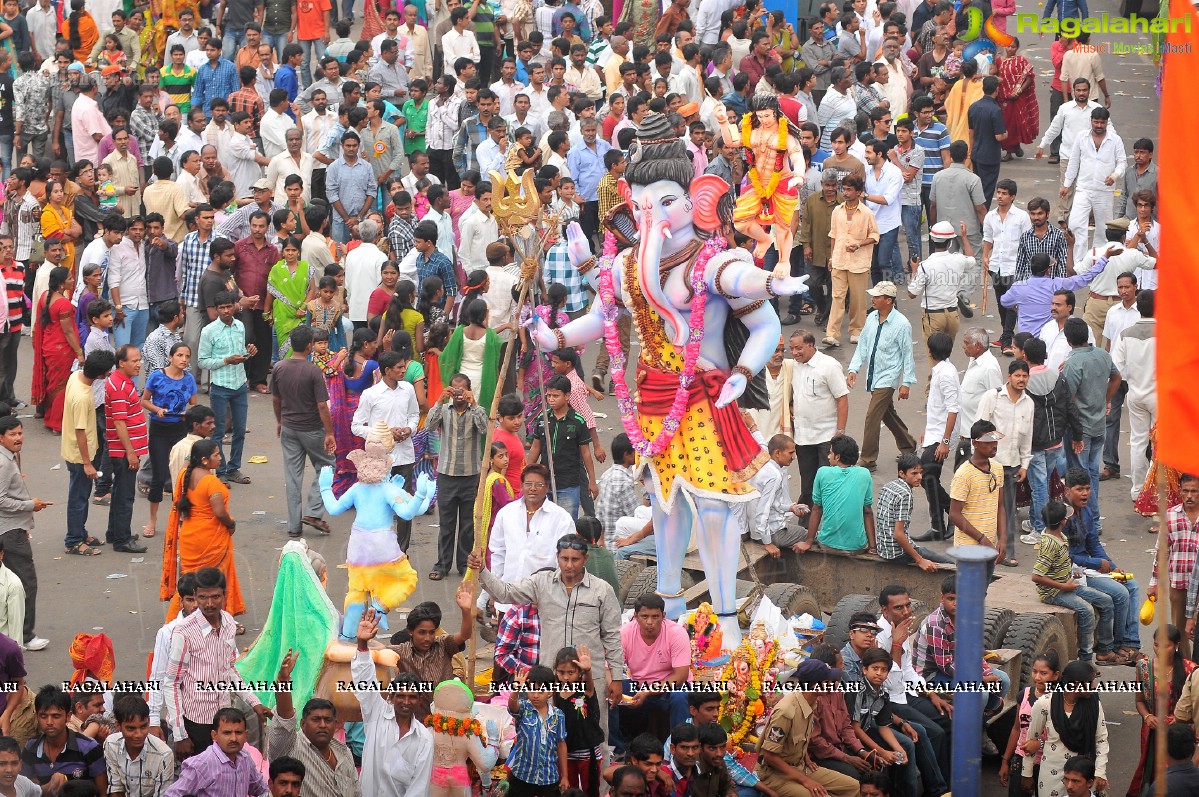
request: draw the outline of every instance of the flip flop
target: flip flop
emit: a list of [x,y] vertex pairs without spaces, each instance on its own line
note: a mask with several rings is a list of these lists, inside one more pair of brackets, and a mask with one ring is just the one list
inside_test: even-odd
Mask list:
[[444,579],[445,575],[436,571],[431,571],[427,576],[429,580],[434,581],[439,581]]
[[103,496],[97,496],[92,499],[92,504],[100,506],[110,506],[111,502],[111,498],[110,495],[105,495]]
[[153,538],[156,533],[155,529],[149,525],[145,525],[141,536],[144,538]]
[[302,517],[302,524],[309,526],[321,533],[326,535],[331,533],[331,529],[328,523],[324,520],[312,517]]
[[1013,558],[1006,558],[1005,560],[999,563],[1000,564],[1007,567],[1014,568],[1018,567],[1019,565],[1018,561]]

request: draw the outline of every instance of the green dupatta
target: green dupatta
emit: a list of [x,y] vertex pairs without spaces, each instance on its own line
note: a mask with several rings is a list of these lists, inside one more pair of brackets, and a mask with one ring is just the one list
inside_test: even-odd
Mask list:
[[291,331],[301,324],[305,323],[306,317],[297,316],[295,312],[305,306],[311,274],[311,269],[307,261],[299,260],[294,276],[289,269],[284,260],[280,260],[272,268],[268,276],[268,290],[275,303],[281,304],[288,309],[285,313],[273,312],[273,321],[280,360],[289,357],[291,353],[289,338]]
[[[481,375],[482,385],[472,386],[478,404],[490,412],[492,400],[497,386],[499,353],[502,346],[502,338],[488,327],[484,337],[485,341]],[[460,369],[463,353],[464,326],[459,326],[452,333],[440,356],[440,372],[443,385],[448,387],[452,378]]]

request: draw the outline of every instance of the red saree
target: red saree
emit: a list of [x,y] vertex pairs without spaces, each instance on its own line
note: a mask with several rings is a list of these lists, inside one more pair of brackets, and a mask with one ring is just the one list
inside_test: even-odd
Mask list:
[[1002,60],[997,71],[1000,82],[998,96],[1008,134],[1001,146],[1007,151],[1015,151],[1024,144],[1030,144],[1035,141],[1039,131],[1039,108],[1035,88],[1035,78],[1032,66],[1023,56],[1016,55]]
[[50,320],[47,324],[44,319],[45,302],[51,299],[51,295],[47,292],[36,310],[33,337],[34,358],[31,391],[31,402],[36,406],[44,406],[43,422],[46,428],[61,434],[66,383],[76,358],[61,324],[63,318],[73,325],[75,321],[75,306],[67,299],[60,297],[50,306]]

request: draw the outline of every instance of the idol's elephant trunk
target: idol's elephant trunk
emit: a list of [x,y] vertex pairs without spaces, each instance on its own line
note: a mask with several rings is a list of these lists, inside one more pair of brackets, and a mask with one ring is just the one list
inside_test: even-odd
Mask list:
[[662,287],[659,268],[662,254],[663,242],[668,226],[667,220],[654,220],[652,211],[643,212],[638,257],[638,278],[641,289],[649,305],[664,319],[666,335],[671,338],[675,346],[682,347],[688,341],[689,327],[681,312],[672,305]]

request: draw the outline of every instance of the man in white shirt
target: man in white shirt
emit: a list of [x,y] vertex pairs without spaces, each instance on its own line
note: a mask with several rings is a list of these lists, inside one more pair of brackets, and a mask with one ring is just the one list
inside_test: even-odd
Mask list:
[[998,181],[995,191],[995,208],[989,211],[983,220],[983,262],[993,284],[1002,328],[1000,343],[1001,348],[1011,347],[1018,315],[1016,308],[1008,308],[1001,303],[1001,299],[1015,280],[1017,255],[1021,236],[1032,228],[1030,216],[1026,211],[1014,205],[1017,189],[1015,181],[1006,178]]
[[569,60],[564,77],[566,82],[575,86],[577,91],[586,95],[589,100],[594,101],[601,99],[603,95],[603,89],[598,73],[594,67],[586,63],[587,49],[585,45],[575,43],[571,48]]
[[200,50],[199,39],[194,26],[195,21],[193,12],[188,9],[183,9],[178,13],[179,29],[167,37],[165,44],[165,49],[168,54],[176,43],[182,46],[187,54]]
[[472,30],[468,26],[468,11],[464,8],[455,8],[450,15],[452,27],[441,40],[441,44],[443,52],[443,68],[445,74],[454,74],[454,63],[461,57],[465,57],[478,65],[481,59],[481,55],[478,43]]
[[475,155],[481,175],[485,176],[494,171],[501,174],[506,174],[505,163],[510,143],[507,131],[507,122],[499,116],[493,116],[487,123],[487,137],[476,148]]
[[207,199],[202,192],[198,179],[201,166],[201,160],[198,151],[193,150],[185,153],[181,159],[179,172],[176,178],[176,182],[182,190],[187,201],[193,208],[200,204],[206,203]]
[[370,66],[374,68],[381,60],[382,43],[387,40],[395,40],[399,48],[399,53],[403,60],[401,65],[411,70],[414,62],[413,41],[400,30],[400,12],[393,8],[389,8],[384,15],[384,31],[375,36],[371,41],[371,50],[375,55]]
[[347,295],[348,310],[347,317],[359,328],[366,326],[368,319],[368,306],[370,295],[380,285],[382,264],[387,261],[387,257],[378,247],[375,242],[379,233],[378,224],[373,220],[368,218],[360,222],[358,230],[361,243],[345,257],[345,287]]
[[[395,795],[399,797],[426,797],[431,782],[434,753],[434,733],[414,716],[424,685],[412,673],[405,673],[390,682],[386,699],[375,689],[356,691],[355,696],[360,703],[365,734],[360,781],[363,795]],[[351,675],[356,682],[374,683],[376,679],[375,665],[368,645],[378,632],[378,620],[374,608],[369,608],[364,614],[357,631],[357,651],[351,665]]]
[[176,138],[176,145],[181,155],[189,151],[194,151],[199,155],[206,142],[202,138],[207,122],[203,109],[199,108],[193,108],[189,112],[186,124],[182,125]]
[[459,220],[460,241],[459,250],[459,258],[464,272],[487,269],[489,264],[486,252],[489,244],[499,239],[498,224],[492,212],[492,192],[490,183],[484,180],[476,188],[475,201]]
[[[574,522],[569,513],[548,498],[550,475],[547,466],[537,464],[526,467],[522,474],[522,497],[502,508],[496,515],[489,541],[491,556],[490,571],[505,582],[511,584],[544,567],[555,567],[557,562],[556,542],[564,535],[574,533]],[[502,615],[510,606],[506,604],[496,604],[496,610]]]
[[290,104],[288,98],[286,89],[273,89],[270,93],[269,98],[270,106],[263,115],[260,124],[260,133],[264,156],[269,160],[286,151],[286,133],[290,130],[296,128],[296,123],[287,113]]
[[516,301],[511,292],[519,282],[507,269],[507,265],[513,262],[513,256],[510,247],[500,240],[486,245],[488,287],[483,297],[489,307],[489,327],[500,335],[501,339],[506,342],[510,339],[513,306]]
[[909,298],[914,298],[921,293],[922,325],[926,341],[936,332],[945,332],[950,336],[951,344],[956,338],[960,323],[958,295],[976,264],[973,250],[962,223],[960,239],[963,253],[948,252],[949,243],[957,236],[950,222],[941,221],[930,228],[931,254],[917,268],[907,289]]
[[[1065,177],[1074,143],[1078,136],[1090,130],[1090,114],[1092,110],[1103,107],[1096,102],[1089,100],[1090,89],[1089,82],[1084,78],[1079,78],[1073,86],[1073,101],[1061,105],[1038,145],[1035,156],[1038,160],[1043,157],[1045,148],[1060,135],[1059,185],[1065,182]],[[1064,224],[1067,220],[1073,204],[1074,191],[1068,190],[1058,202],[1057,223]],[[1115,133],[1114,127],[1109,127],[1109,131]],[[1054,158],[1050,158],[1050,162],[1054,163]]]
[[1123,184],[1127,157],[1122,139],[1107,128],[1111,113],[1105,108],[1096,108],[1091,111],[1091,133],[1078,135],[1071,149],[1070,163],[1059,193],[1063,198],[1073,186],[1075,193],[1067,225],[1074,238],[1074,261],[1078,262],[1082,259],[1090,245],[1089,219],[1093,214],[1096,229],[1101,229],[1113,218],[1115,186]]
[[242,199],[252,196],[252,188],[262,177],[262,169],[271,162],[258,151],[251,137],[253,130],[253,119],[246,112],[236,112],[231,118],[233,127],[236,131],[229,143],[220,153],[226,163],[230,176],[236,188],[235,199]]
[[429,188],[428,195],[430,206],[423,221],[430,221],[438,227],[438,236],[436,244],[437,250],[446,256],[451,262],[455,262],[455,248],[452,222],[449,212],[450,201],[448,192],[444,186],[436,185]]
[[1003,384],[1004,378],[998,361],[990,349],[990,336],[986,329],[977,326],[966,330],[963,335],[962,351],[970,359],[961,381],[959,392],[959,430],[963,432],[955,456],[954,469],[971,456],[971,445],[968,433],[977,417],[978,406],[982,396],[985,392],[994,390]]
[[[413,386],[404,380],[404,372],[407,366],[398,353],[386,350],[377,356],[381,380],[363,392],[351,422],[351,432],[365,440],[369,431],[379,422],[385,423],[390,430],[393,442],[391,454],[392,475],[401,475],[404,480],[404,489],[411,493],[415,487],[413,470],[415,458],[412,436],[419,426],[420,410]],[[399,546],[402,551],[409,550],[411,539],[411,522],[396,517],[396,530]]]
[[[1006,522],[1006,535],[1014,540],[1017,524],[1016,501],[1017,483],[1025,481],[1032,454],[1032,440],[1035,406],[1033,400],[1026,392],[1029,376],[1029,366],[1024,360],[1014,360],[1009,365],[1006,385],[984,394],[979,404],[978,419],[990,421],[1002,435],[993,460],[1003,466],[1004,478],[1002,493]],[[1014,567],[1016,547],[1011,546],[1004,563]]]
[[[150,680],[156,683],[161,683],[165,680],[171,645],[171,636],[175,627],[196,610],[197,606],[195,595],[195,573],[190,572],[181,574],[177,581],[177,591],[180,601],[180,613],[173,619],[157,630],[150,667]],[[163,695],[160,689],[148,691],[149,719],[151,728],[161,727],[163,703]]]
[[299,175],[303,181],[303,197],[305,204],[311,200],[312,175],[316,162],[312,154],[303,150],[303,132],[294,126],[285,131],[284,137],[286,149],[272,158],[266,170],[266,180],[273,188],[273,198],[277,205],[287,205],[286,181],[290,175]]
[[1123,327],[1116,328],[1110,339],[1105,335],[1106,317],[1119,306],[1125,295],[1118,290],[1118,278],[1125,273],[1133,274],[1133,290],[1125,305],[1129,324],[1134,323],[1139,317],[1134,307],[1136,290],[1139,285],[1139,275],[1143,273],[1155,273],[1156,258],[1149,257],[1137,249],[1126,245],[1120,250],[1130,221],[1125,218],[1108,221],[1105,232],[1108,242],[1089,249],[1081,261],[1076,262],[1075,272],[1081,274],[1089,272],[1100,258],[1107,257],[1107,264],[1092,280],[1089,286],[1089,294],[1083,309],[1083,318],[1087,323],[1096,339],[1104,344],[1104,348],[1110,351],[1112,343]]
[[545,84],[545,66],[537,61],[529,66],[530,85],[521,90],[519,94],[529,97],[530,103],[529,115],[541,120],[546,120],[547,116],[552,109],[548,95],[548,88]]
[[873,249],[872,281],[877,282],[885,280],[902,282],[903,268],[899,248],[899,235],[901,224],[901,195],[904,181],[902,171],[887,158],[887,144],[874,140],[865,144],[865,192],[863,199],[874,214],[879,233],[879,242]]
[[[1143,289],[1136,297],[1135,303],[1140,319],[1120,332],[1112,349],[1112,360],[1127,385],[1126,405],[1129,411],[1130,425],[1129,443],[1132,463],[1132,497],[1134,501],[1138,498],[1147,473],[1148,464],[1145,454],[1149,431],[1157,420],[1156,370],[1156,328],[1154,316],[1155,291]],[[1130,282],[1128,277],[1120,279],[1121,284]]]
[[519,92],[525,88],[524,84],[515,80],[516,68],[514,59],[504,59],[500,66],[500,79],[490,85],[490,89],[499,97],[499,112],[502,116],[509,117],[515,113],[514,99]]
[[129,220],[125,237],[110,250],[107,274],[107,281],[114,310],[113,343],[115,349],[129,342],[140,349],[145,339],[149,315],[149,307],[146,277],[146,261],[144,243],[145,223],[138,217]]
[[[1073,315],[1076,301],[1074,291],[1062,289],[1053,294],[1050,313],[1051,317],[1038,332],[1037,337],[1045,343],[1047,351],[1045,364],[1051,371],[1058,371],[1070,353],[1070,346],[1065,337],[1064,328],[1067,320]],[[1088,327],[1088,343],[1093,346],[1095,342],[1093,334]]]
[[540,141],[547,130],[545,123],[541,118],[533,114],[531,110],[531,99],[527,94],[519,93],[513,98],[514,113],[504,117],[513,131],[521,127],[525,127],[532,133],[534,141]]
[[[791,502],[788,489],[789,469],[796,456],[796,444],[790,436],[780,433],[771,437],[765,447],[770,457],[749,481],[759,492],[759,497],[749,505],[751,537],[762,543],[768,554],[779,559],[783,548],[789,548],[801,540],[804,531],[797,525],[789,529],[786,524],[791,516],[800,517],[809,513],[807,507],[798,503]],[[762,442],[760,433],[756,433],[755,438]]]
[[[1106,312],[1101,332],[1103,345],[1114,357],[1116,344],[1123,331],[1141,319],[1137,304],[1138,288],[1136,273],[1124,268],[1116,277],[1117,303],[1109,306],[1106,302],[1102,302]],[[1126,399],[1130,389],[1125,373],[1121,369],[1121,384],[1109,401],[1109,408],[1106,419],[1106,433],[1104,445],[1104,466],[1100,476],[1101,481],[1120,477],[1119,445],[1121,420]],[[1088,308],[1093,300],[1088,299]]]
[[949,360],[953,350],[953,338],[945,332],[934,331],[926,340],[930,362],[934,362],[929,379],[924,432],[920,445],[923,470],[923,486],[929,506],[930,531],[923,535],[908,535],[912,541],[941,540],[947,536],[947,518],[950,507],[950,497],[941,482],[943,464],[957,443],[960,409],[960,385],[956,368]]
[[845,433],[849,405],[848,396],[849,390],[842,367],[837,360],[816,349],[816,337],[810,332],[797,332],[790,335],[789,348],[795,363],[793,371],[792,395],[794,399],[794,439],[801,478],[801,491],[798,503],[811,506],[814,480],[818,469],[826,464],[831,441]]
[[54,54],[59,24],[56,11],[49,0],[40,0],[26,12],[26,21],[35,51],[35,55],[40,59],[50,59]]

